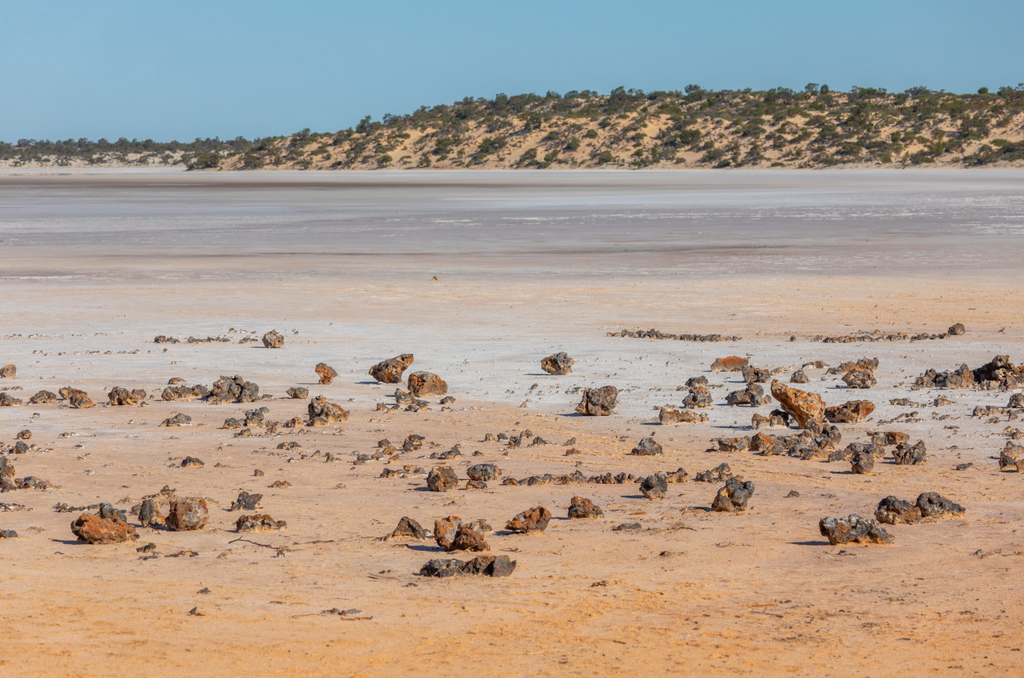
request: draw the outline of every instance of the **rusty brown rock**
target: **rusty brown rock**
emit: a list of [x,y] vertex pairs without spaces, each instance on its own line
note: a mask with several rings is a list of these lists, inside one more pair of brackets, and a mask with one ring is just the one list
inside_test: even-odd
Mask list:
[[603,517],[603,510],[598,506],[594,504],[590,499],[574,496],[571,500],[568,510],[568,519],[594,519]]
[[660,407],[659,422],[663,425],[668,425],[684,423],[706,423],[709,419],[707,414],[703,413],[697,413],[690,410],[682,410],[670,407]]
[[586,416],[608,416],[612,414],[617,406],[617,400],[618,390],[613,386],[604,386],[599,388],[585,389],[582,399],[575,411],[579,414]]
[[439,520],[435,520],[433,534],[437,545],[449,552],[462,525],[461,519],[457,516],[449,516]]
[[94,404],[85,392],[69,386],[63,388],[59,391],[62,398],[68,401],[71,407],[77,409],[84,409],[93,408]]
[[16,366],[12,364],[8,364],[0,368],[0,378],[16,378]]
[[339,423],[347,420],[349,416],[349,412],[343,408],[331,402],[324,396],[318,396],[311,399],[307,409],[309,415],[308,426],[324,426],[331,423]]
[[549,510],[543,507],[538,506],[527,510],[518,514],[506,524],[506,529],[518,533],[541,532],[547,527],[552,515]]
[[315,370],[316,373],[319,377],[319,383],[322,385],[328,385],[332,383],[335,377],[337,377],[337,372],[325,363],[321,362],[316,365]]
[[280,333],[275,330],[272,330],[263,335],[262,342],[266,348],[271,348],[278,349],[284,347],[284,338]]
[[190,531],[202,529],[207,523],[209,513],[205,499],[197,498],[171,500],[169,513],[166,519],[166,523],[169,528],[176,531]]
[[280,531],[286,529],[287,525],[285,521],[277,521],[267,514],[256,514],[254,515],[244,515],[239,517],[236,522],[236,531],[241,532],[264,531]]
[[544,358],[541,362],[541,366],[544,371],[552,375],[563,376],[571,373],[575,361],[564,352],[559,352]]
[[403,373],[414,361],[414,354],[401,354],[401,355],[382,361],[370,368],[369,373],[374,379],[380,383],[385,383],[396,384],[401,382]]
[[408,386],[412,396],[416,398],[433,395],[438,396],[443,396],[447,394],[448,390],[448,386],[445,381],[435,374],[421,371],[412,373],[409,377],[408,382]]
[[108,400],[111,406],[137,406],[140,401],[138,395],[122,387],[113,387],[108,394]]
[[805,428],[808,422],[812,420],[821,422],[824,416],[826,407],[821,396],[789,387],[777,380],[773,380],[771,386],[771,393],[778,401],[782,410],[790,414],[801,428]]
[[82,513],[71,525],[71,529],[79,541],[91,544],[108,544],[121,543],[137,539],[138,537],[133,526],[116,517],[105,519],[96,514]]
[[431,491],[440,492],[447,492],[457,489],[458,483],[458,477],[452,468],[445,466],[433,467],[427,478],[427,485]]
[[458,530],[449,550],[453,551],[458,550],[472,551],[476,552],[489,550],[489,546],[481,532],[467,525],[462,525]]
[[710,369],[714,372],[740,372],[749,363],[748,359],[737,356],[729,356],[724,358],[717,358],[712,364]]
[[847,423],[851,424],[860,423],[866,420],[875,409],[875,405],[869,401],[863,400],[856,400],[847,402],[841,405],[829,407],[825,408],[825,417],[829,422],[836,423]]

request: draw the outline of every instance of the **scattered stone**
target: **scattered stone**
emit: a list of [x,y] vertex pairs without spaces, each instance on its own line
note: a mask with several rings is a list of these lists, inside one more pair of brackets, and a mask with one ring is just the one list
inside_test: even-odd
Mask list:
[[640,485],[640,490],[644,497],[648,499],[663,499],[667,492],[667,476],[663,473],[658,473],[645,477]]
[[266,349],[272,348],[276,349],[283,348],[284,344],[284,337],[275,330],[273,330],[263,335],[262,342]]
[[[1008,441],[1000,454],[999,463],[999,470],[1007,469],[1012,466],[1019,472],[1024,472],[1024,447],[1012,443]],[[3,460],[0,458],[0,483],[2,483],[2,468]]]
[[47,404],[56,402],[57,398],[56,394],[45,390],[41,390],[31,397],[28,401],[32,404]]
[[683,407],[689,409],[707,409],[713,407],[713,402],[711,394],[706,384],[695,384],[689,387],[689,393],[683,400]]
[[369,370],[369,374],[379,383],[387,383],[396,384],[402,382],[402,373],[413,363],[414,359],[413,354],[403,354],[383,361],[375,365]]
[[507,522],[506,529],[516,533],[521,533],[540,532],[546,529],[551,518],[551,514],[549,510],[543,507],[538,506],[527,510],[518,514],[512,519]]
[[880,446],[891,446],[909,442],[909,437],[906,433],[895,431],[882,431],[880,432],[868,432],[873,444]]
[[434,559],[427,562],[418,573],[422,576],[439,577],[450,577],[468,575],[478,575],[494,577],[503,577],[511,575],[516,566],[516,561],[512,561],[506,556],[478,556],[469,561],[462,561],[454,559]]
[[732,342],[739,341],[742,337],[717,334],[709,334],[705,335],[695,334],[681,334],[665,333],[656,329],[640,330],[630,330],[624,329],[618,332],[608,332],[606,336],[659,339],[698,342]]
[[236,532],[269,531],[281,531],[287,528],[286,521],[275,521],[270,515],[264,514],[258,514],[254,515],[244,515],[239,517],[236,522]]
[[653,436],[649,436],[641,439],[637,445],[630,453],[630,455],[639,456],[660,456],[663,452],[662,446],[655,440]]
[[603,510],[598,506],[593,503],[590,499],[574,496],[571,500],[568,510],[568,519],[594,519],[603,517]]
[[965,326],[961,323],[956,323],[949,327],[947,331],[947,335],[952,336],[959,336],[965,334],[966,330]]
[[191,417],[182,413],[179,413],[164,420],[160,425],[160,427],[170,427],[191,426]]
[[479,480],[467,480],[465,488],[467,490],[484,490],[488,488],[486,482]]
[[709,419],[708,415],[703,413],[696,413],[689,410],[681,410],[666,406],[660,408],[659,421],[661,425],[667,425],[684,423],[688,424],[699,423],[706,423]]
[[138,390],[134,391],[130,391],[122,387],[113,387],[108,394],[108,401],[111,406],[137,406],[139,402],[145,399],[146,395],[145,391]]
[[427,485],[431,491],[440,492],[447,492],[457,489],[458,483],[458,478],[455,472],[451,467],[445,466],[433,467],[427,478]]
[[160,512],[155,501],[151,497],[143,500],[138,513],[140,524],[144,527],[161,527],[165,525],[166,519]]
[[104,518],[96,514],[82,513],[71,525],[71,529],[79,541],[91,544],[110,544],[128,542],[138,538],[134,527],[121,518],[115,517]]
[[7,364],[0,368],[0,378],[16,378],[17,370],[15,364]]
[[907,501],[901,500],[893,496],[888,496],[879,503],[875,513],[875,518],[878,522],[888,524],[909,524],[921,520],[922,514],[919,507]]
[[611,531],[622,532],[626,532],[637,531],[643,528],[640,523],[624,523],[614,526]]
[[204,462],[200,459],[190,456],[186,456],[182,461],[179,466],[183,468],[198,467],[203,467],[205,466]]
[[286,392],[289,397],[293,399],[301,399],[303,400],[309,397],[309,393],[308,388],[302,387],[291,387]]
[[405,538],[410,538],[420,540],[426,539],[426,532],[418,522],[409,517],[402,517],[389,537],[394,539]]
[[791,490],[786,496],[785,498],[798,498],[801,496],[799,492],[795,490]]
[[308,422],[308,426],[325,426],[332,423],[339,423],[345,421],[349,418],[349,412],[343,408],[331,402],[325,397],[321,395],[311,399],[307,408],[309,417]]
[[917,499],[916,505],[920,510],[923,517],[945,517],[949,516],[956,517],[962,516],[965,512],[964,507],[950,501],[939,494],[934,492],[921,493]]
[[875,406],[872,402],[864,400],[849,401],[841,405],[828,407],[825,410],[825,419],[833,423],[841,423],[854,424],[863,422],[875,410]]
[[713,469],[703,471],[698,473],[695,477],[695,482],[722,482],[733,478],[730,466],[726,463],[722,463]]
[[[165,401],[190,400],[210,397],[211,389],[207,386],[196,384],[198,385],[188,386],[183,384],[173,383],[163,389],[161,393],[161,399]],[[183,380],[172,378],[171,382],[183,381]]]
[[713,512],[736,512],[746,510],[748,501],[754,492],[754,485],[752,481],[743,481],[733,478],[726,481],[726,485],[719,490],[711,506]]
[[337,372],[325,363],[321,362],[316,365],[315,370],[316,373],[319,377],[319,383],[322,385],[330,385],[337,376]]
[[809,379],[805,373],[803,369],[797,369],[792,375],[790,379],[790,383],[804,384],[809,383]]
[[32,433],[30,429],[25,429],[18,432],[16,438],[19,440],[30,440],[32,437]]
[[95,405],[84,391],[69,386],[59,389],[60,396],[69,402],[71,407],[77,409],[84,409],[93,408]]
[[851,458],[851,471],[855,474],[870,474],[872,471],[875,457],[870,450],[858,449],[853,454]]
[[290,482],[286,480],[276,480],[267,487],[273,489],[287,488],[293,486]]
[[848,372],[844,375],[843,380],[850,389],[867,389],[875,386],[877,382],[872,371],[868,369],[856,369]]
[[552,375],[563,376],[571,373],[575,361],[564,352],[559,352],[544,358],[541,362],[541,366],[544,371]]
[[843,518],[822,518],[819,523],[819,530],[822,536],[826,536],[831,544],[838,545],[851,543],[868,544],[894,544],[894,538],[873,519],[862,517],[856,514],[852,514]]
[[749,383],[745,389],[731,392],[726,397],[726,402],[731,405],[746,405],[754,407],[759,407],[770,403],[772,398],[764,393],[763,387],[756,383]]
[[923,440],[920,440],[912,446],[904,442],[899,443],[893,452],[894,461],[898,465],[916,465],[925,463],[926,459],[926,447]]
[[22,405],[23,401],[20,399],[14,397],[10,394],[6,392],[0,392],[0,407],[14,407]]
[[599,388],[591,388],[585,389],[582,399],[575,411],[580,415],[589,416],[608,416],[612,414],[617,406],[617,400],[618,390],[613,386],[604,386]]
[[748,365],[748,359],[737,356],[731,356],[723,358],[718,358],[711,364],[711,372],[740,372],[744,366]]
[[501,474],[501,470],[494,464],[487,463],[474,465],[469,467],[466,472],[468,477],[473,480],[480,481],[496,480]]
[[209,513],[205,499],[197,498],[187,498],[185,499],[177,499],[170,502],[170,508],[166,523],[171,530],[180,531],[190,531],[202,529],[207,523]]
[[432,373],[420,371],[410,374],[408,381],[408,387],[410,392],[413,397],[418,398],[425,396],[443,396],[447,394],[448,388],[447,383],[437,375]]
[[816,421],[820,423],[823,419],[826,408],[821,396],[796,389],[790,388],[777,380],[773,380],[771,386],[771,393],[779,402],[782,410],[790,414],[801,428],[806,428],[809,421]]
[[14,530],[8,529],[0,529],[0,539],[13,539],[18,537],[18,533]]
[[230,510],[235,511],[255,511],[259,509],[259,504],[264,495],[261,494],[244,491],[240,491],[236,499],[230,506]]
[[767,369],[763,369],[757,368],[748,364],[741,367],[741,372],[744,380],[747,384],[760,383],[766,383],[771,377],[771,371]]
[[485,551],[489,550],[489,546],[485,540],[483,534],[479,531],[468,525],[461,525],[457,531],[454,539],[451,544],[450,551],[460,550],[471,551]]
[[751,428],[755,430],[766,428],[789,428],[789,414],[775,409],[770,415],[766,417],[758,413],[753,414],[751,420]]
[[207,401],[213,404],[256,402],[260,400],[259,387],[256,383],[247,381],[243,377],[236,375],[233,377],[221,376],[213,385],[212,389],[207,397]]

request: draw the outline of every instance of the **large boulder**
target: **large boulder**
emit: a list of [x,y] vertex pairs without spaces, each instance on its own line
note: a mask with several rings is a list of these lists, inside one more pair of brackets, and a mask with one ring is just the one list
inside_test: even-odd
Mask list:
[[126,522],[122,516],[112,515],[104,518],[96,514],[82,513],[71,525],[71,529],[79,541],[91,544],[110,544],[128,542],[139,538],[133,526]]
[[543,507],[538,506],[527,510],[520,513],[507,522],[506,529],[516,533],[523,533],[542,532],[547,526],[552,516],[549,510]]
[[826,406],[821,396],[789,387],[777,380],[773,380],[771,386],[771,394],[779,402],[781,409],[791,415],[796,421],[799,427],[806,428],[809,421],[821,422],[825,414]]
[[853,400],[840,405],[825,408],[825,417],[829,422],[836,423],[847,423],[851,424],[860,423],[866,420],[869,415],[875,410],[875,406],[872,402],[864,400]]
[[401,355],[382,361],[370,368],[369,373],[374,379],[380,383],[385,383],[396,384],[401,382],[403,378],[403,373],[414,361],[414,354],[401,354]]
[[559,352],[544,358],[541,362],[541,366],[544,371],[550,374],[561,376],[571,374],[574,361],[566,352]]
[[409,390],[413,397],[418,398],[425,396],[443,396],[447,394],[448,390],[448,386],[446,382],[437,375],[429,372],[420,371],[410,374],[408,381]]
[[458,485],[458,477],[453,469],[447,466],[440,466],[432,468],[427,478],[427,485],[431,491],[440,492],[447,492],[457,489]]
[[866,544],[893,544],[894,538],[873,519],[860,517],[857,513],[841,518],[822,518],[819,523],[819,530],[822,536],[826,536],[831,544],[838,545],[851,543]]
[[618,390],[613,386],[604,386],[599,388],[591,388],[585,389],[582,399],[575,411],[580,415],[589,416],[607,416],[612,414],[617,406],[617,400]]
[[170,502],[169,513],[166,519],[167,528],[177,531],[192,531],[201,529],[206,525],[209,513],[205,499],[199,498],[186,498],[184,499],[177,499]]
[[319,383],[322,385],[330,385],[337,376],[337,372],[331,367],[325,363],[321,362],[316,365],[315,370],[316,373],[319,377]]
[[712,511],[721,512],[737,512],[746,510],[749,498],[753,495],[755,487],[752,481],[744,481],[733,478],[727,480],[725,486],[719,490],[711,506]]
[[284,344],[284,336],[275,330],[272,330],[263,335],[262,341],[265,348],[272,348],[276,349],[283,348]]

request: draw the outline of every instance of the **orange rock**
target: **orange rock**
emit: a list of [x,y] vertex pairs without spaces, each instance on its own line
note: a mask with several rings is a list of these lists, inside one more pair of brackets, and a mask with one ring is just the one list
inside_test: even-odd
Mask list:
[[427,372],[416,372],[410,375],[408,383],[410,391],[414,397],[428,396],[433,395],[444,396],[448,391],[448,387],[445,381],[435,374]]
[[321,362],[315,366],[315,371],[319,376],[319,383],[323,385],[327,385],[331,384],[337,375],[336,371],[325,363]]
[[744,366],[748,365],[748,359],[737,356],[730,356],[716,359],[711,366],[712,372],[736,372],[741,371]]
[[402,380],[402,374],[414,361],[414,354],[402,354],[400,355],[383,361],[375,365],[369,370],[369,374],[377,381],[381,383],[400,383]]
[[138,538],[133,526],[116,518],[110,519],[105,519],[96,514],[82,513],[71,525],[71,529],[80,541],[92,544],[110,544],[127,542]]
[[826,408],[825,412],[825,416],[827,420],[833,423],[859,423],[864,421],[875,410],[875,406],[872,402],[864,400],[856,400],[847,402],[841,405]]
[[825,412],[825,403],[819,395],[791,388],[777,380],[773,380],[771,386],[771,393],[779,402],[781,409],[793,416],[801,428],[805,428],[808,421],[813,420],[822,422]]

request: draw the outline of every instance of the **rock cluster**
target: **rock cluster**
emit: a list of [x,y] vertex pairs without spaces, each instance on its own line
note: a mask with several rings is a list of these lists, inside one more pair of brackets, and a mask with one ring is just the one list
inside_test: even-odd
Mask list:
[[507,556],[492,556],[486,555],[476,557],[469,561],[463,561],[455,559],[434,559],[427,562],[418,573],[422,576],[439,577],[448,577],[468,575],[478,575],[494,577],[505,577],[511,575],[518,562],[510,560]]
[[636,338],[643,338],[686,341],[697,342],[712,342],[739,341],[742,337],[717,334],[709,334],[705,335],[697,334],[678,334],[662,332],[656,329],[640,330],[630,330],[624,329],[619,332],[610,332],[606,335],[612,337],[612,336]]
[[234,377],[222,376],[214,383],[210,393],[207,397],[207,401],[214,404],[233,403],[243,403],[256,402],[260,400],[259,387],[256,383],[247,381],[241,376],[235,375]]
[[955,370],[940,373],[933,369],[929,369],[915,380],[914,388],[968,389],[977,388],[984,390],[1004,390],[1024,387],[1024,366],[1018,367],[1009,361],[1009,356],[997,355],[988,363],[972,371],[965,363]]
[[408,381],[408,388],[413,397],[418,398],[426,396],[443,396],[447,394],[448,390],[448,386],[446,382],[437,375],[429,372],[420,371],[410,374]]

